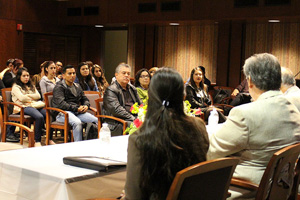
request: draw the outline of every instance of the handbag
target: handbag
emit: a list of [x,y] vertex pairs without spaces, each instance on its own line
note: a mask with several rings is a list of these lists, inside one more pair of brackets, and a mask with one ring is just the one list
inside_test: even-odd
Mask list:
[[42,101],[36,101],[31,103],[31,107],[38,109],[45,107],[45,103]]

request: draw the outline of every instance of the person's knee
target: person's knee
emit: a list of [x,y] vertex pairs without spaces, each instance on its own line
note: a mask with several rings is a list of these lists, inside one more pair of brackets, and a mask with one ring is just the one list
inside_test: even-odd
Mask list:
[[82,123],[80,119],[78,118],[73,118],[70,122],[71,125],[74,126],[79,127],[77,126],[82,126]]
[[36,121],[43,121],[44,120],[44,116],[40,113],[36,115],[35,118]]

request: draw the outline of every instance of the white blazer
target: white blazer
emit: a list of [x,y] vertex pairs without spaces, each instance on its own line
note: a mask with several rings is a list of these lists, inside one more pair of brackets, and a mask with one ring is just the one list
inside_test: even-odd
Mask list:
[[231,110],[227,120],[219,131],[210,135],[210,146],[208,152],[208,159],[213,159],[228,156],[235,156],[240,158],[240,162],[237,167],[233,176],[236,177],[246,179],[258,184],[271,157],[275,152],[286,146],[300,141],[300,114],[297,108],[284,97],[280,91],[268,91],[259,96],[259,97],[256,101],[236,107]]

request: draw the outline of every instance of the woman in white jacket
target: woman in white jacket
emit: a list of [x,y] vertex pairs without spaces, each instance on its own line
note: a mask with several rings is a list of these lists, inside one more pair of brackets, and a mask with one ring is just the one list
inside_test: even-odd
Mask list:
[[[41,138],[42,128],[44,127],[46,114],[45,110],[42,108],[46,105],[40,100],[41,97],[39,93],[35,87],[31,82],[28,70],[24,67],[23,67],[18,70],[16,77],[16,82],[13,84],[12,89],[12,98],[13,102],[18,104],[24,107],[24,113],[34,118],[35,120],[35,125],[34,129],[35,135],[35,146],[41,146]],[[13,114],[14,113],[18,113],[20,112],[20,108],[16,106],[14,106]]]

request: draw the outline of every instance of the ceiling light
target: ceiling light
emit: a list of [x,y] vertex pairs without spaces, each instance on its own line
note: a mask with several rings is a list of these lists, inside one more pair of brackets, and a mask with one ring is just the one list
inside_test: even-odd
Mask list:
[[177,23],[169,23],[169,25],[173,26],[177,26],[181,24]]
[[96,28],[101,28],[105,26],[102,25],[95,25]]
[[273,23],[279,23],[281,21],[279,20],[268,20],[268,22]]

